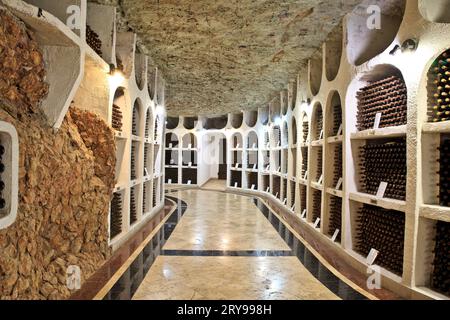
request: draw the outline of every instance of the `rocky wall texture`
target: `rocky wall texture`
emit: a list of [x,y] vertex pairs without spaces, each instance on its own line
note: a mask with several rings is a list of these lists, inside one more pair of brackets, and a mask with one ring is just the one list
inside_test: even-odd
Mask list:
[[[69,265],[80,266],[83,281],[99,268],[110,255],[108,243],[108,216],[109,204],[114,184],[115,148],[113,131],[99,118],[90,113],[71,108],[58,132],[54,132],[47,124],[45,117],[38,107],[46,92],[45,73],[41,54],[36,43],[22,25],[4,11],[0,11],[0,54],[6,54],[14,63],[5,64],[0,59],[0,120],[9,122],[16,127],[19,139],[19,204],[17,220],[11,227],[0,231],[0,299],[65,299],[71,294],[66,285],[66,272]],[[35,80],[22,84],[14,80],[17,74],[23,80],[27,75]]]

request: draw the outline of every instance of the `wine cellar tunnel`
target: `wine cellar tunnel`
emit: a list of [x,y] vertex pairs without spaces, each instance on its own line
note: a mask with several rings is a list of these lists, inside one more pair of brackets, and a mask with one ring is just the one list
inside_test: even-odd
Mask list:
[[[450,300],[450,23],[449,0],[323,1],[180,1],[96,0],[0,0],[0,300],[99,300],[181,300],[188,298],[203,300],[361,300]],[[376,278],[376,286],[367,284],[371,274]]]

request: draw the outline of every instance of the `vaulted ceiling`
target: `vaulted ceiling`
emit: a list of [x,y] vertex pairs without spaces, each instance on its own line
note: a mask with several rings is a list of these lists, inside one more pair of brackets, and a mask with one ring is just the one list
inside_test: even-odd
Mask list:
[[138,34],[143,44],[158,66],[162,68],[168,85],[168,95],[166,102],[169,114],[189,115],[198,114],[218,114],[264,106],[276,92],[285,87],[307,61],[320,47],[331,31],[340,24],[343,16],[354,9],[359,0],[330,0],[324,1],[308,0],[135,0],[92,0],[101,3],[116,3],[121,7],[122,23]]

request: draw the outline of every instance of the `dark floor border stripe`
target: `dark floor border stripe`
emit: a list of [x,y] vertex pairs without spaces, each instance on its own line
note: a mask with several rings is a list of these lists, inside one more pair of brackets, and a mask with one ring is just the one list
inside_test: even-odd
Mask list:
[[211,250],[163,250],[161,255],[168,256],[192,256],[205,257],[209,256],[216,257],[220,256],[239,257],[272,257],[291,256],[295,256],[291,250],[282,251],[284,250],[260,250],[238,251],[233,251]]
[[301,264],[317,279],[332,292],[343,300],[367,300],[367,298],[339,278],[334,274],[324,265],[316,257],[287,227],[284,221],[280,220],[274,213],[272,209],[267,206],[260,198],[253,198],[253,202],[261,212],[268,220],[274,228],[293,251],[293,255],[297,257]]

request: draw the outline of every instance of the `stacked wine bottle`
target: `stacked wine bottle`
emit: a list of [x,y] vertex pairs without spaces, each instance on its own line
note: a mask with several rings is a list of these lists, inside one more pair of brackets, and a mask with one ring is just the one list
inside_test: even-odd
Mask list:
[[88,24],[86,27],[86,41],[89,46],[99,55],[101,56],[102,55],[102,51],[101,49],[102,45],[102,41],[100,39],[99,35],[94,31],[92,29]]
[[308,169],[308,149],[309,148],[305,147],[301,149],[302,155],[302,178],[304,178]]
[[[315,223],[317,218],[321,218],[321,208],[322,208],[321,204],[322,196],[322,192],[319,190],[313,190],[313,201],[312,222]],[[319,227],[320,227],[320,223],[316,226]]]
[[138,108],[136,105],[133,110],[132,119],[132,134],[136,136],[140,135],[139,134],[138,129]]
[[148,189],[148,182],[145,182],[143,185],[143,195],[142,208],[143,214],[147,213],[149,208],[148,209],[147,203],[148,205],[147,197],[148,199],[148,193],[147,195]]
[[3,163],[4,159],[3,160],[5,153],[5,148],[0,140],[0,209],[4,209],[6,206],[6,201],[3,195],[3,192],[5,188],[5,184],[2,178],[2,176],[5,171],[5,164]]
[[378,191],[381,182],[385,182],[388,184],[384,195],[385,197],[400,200],[405,200],[406,194],[406,143],[405,139],[397,139],[381,143],[368,143],[360,148],[360,161],[361,178],[360,180],[362,191],[369,194],[375,195]]
[[258,177],[257,173],[253,172],[248,172],[247,175],[248,188],[250,189],[252,186],[253,184],[256,191],[258,188]]
[[263,175],[263,191],[266,192],[268,187],[269,189],[270,187],[270,176],[268,175]]
[[303,124],[302,140],[303,142],[307,142],[309,133],[309,123],[306,121],[304,121]]
[[439,202],[441,206],[450,207],[450,191],[449,193],[450,187],[450,140],[446,139],[442,139],[439,149],[440,156],[438,161],[439,163],[439,171],[436,173],[439,174]]
[[321,147],[315,147],[313,151],[317,153],[317,158],[316,163],[317,167],[315,181],[318,182],[323,173],[323,148]]
[[428,87],[429,95],[429,103],[432,108],[429,113],[429,121],[434,122],[446,121],[450,120],[450,51],[447,51],[437,58],[430,70],[429,75]]
[[[330,213],[328,233],[332,237],[337,229],[341,230],[342,222],[342,199],[339,197],[334,196],[330,196]],[[340,242],[341,238],[340,232],[339,232],[336,238],[336,242]]]
[[283,199],[281,199],[281,195],[280,194],[280,198],[283,202],[285,197],[286,199],[287,197],[287,185],[288,185],[287,181],[288,183],[287,179],[283,178],[282,179],[283,195]]
[[[148,174],[151,174],[149,163],[149,150],[151,146],[147,143],[145,143],[144,148],[144,171],[143,173],[145,177],[146,175],[146,168]],[[170,158],[171,150],[167,150],[166,152],[166,164],[169,165],[170,165]],[[168,158],[167,156],[168,154],[169,156]],[[168,164],[167,162],[168,160]]]
[[367,256],[372,248],[379,251],[375,264],[379,265],[398,275],[402,275],[403,269],[404,236],[405,218],[404,213],[392,210],[388,210],[370,205],[364,204],[358,212],[356,240],[356,249],[362,256]]
[[296,187],[296,185],[294,181],[290,181],[290,194],[291,200],[290,207],[292,207],[295,203]]
[[157,203],[157,179],[153,180],[153,186],[152,203],[152,208],[156,207]]
[[339,132],[339,130],[342,124],[342,109],[340,105],[337,105],[333,107],[333,136],[337,136]]
[[339,144],[334,147],[334,163],[333,182],[333,187],[335,187],[340,179],[343,177],[342,164],[342,158],[343,160],[342,153],[342,144]]
[[122,194],[118,192],[117,192],[113,194],[113,198],[111,202],[110,215],[110,234],[111,240],[122,232]]
[[130,225],[131,225],[137,221],[137,215],[136,200],[135,187],[132,187],[130,191]]
[[131,163],[130,178],[131,180],[135,180],[137,178],[136,169],[136,158],[137,146],[135,142],[133,142],[131,146]]
[[377,113],[381,113],[379,128],[395,126],[405,125],[407,121],[407,90],[404,81],[400,78],[396,76],[392,76],[372,83],[357,92],[357,127],[360,131],[374,128],[375,121]]
[[113,104],[112,113],[112,128],[120,132],[122,131],[122,127],[123,125],[122,121],[123,119],[123,115],[121,110],[119,106],[115,104]]
[[[323,129],[323,113],[321,108],[318,108],[316,114],[317,118],[317,122],[316,135],[314,138],[316,140],[317,140],[321,139],[320,134],[321,136],[321,132]],[[323,139],[323,136],[322,137]]]
[[307,199],[307,189],[305,185],[301,184],[299,185],[300,189],[300,213],[302,214],[307,208],[306,209]]
[[273,176],[273,181],[272,194],[276,197],[280,197],[280,186],[281,182],[280,181],[280,177],[276,176]]
[[434,252],[433,268],[432,275],[431,284],[433,289],[446,295],[450,297],[450,223],[448,222],[438,221],[436,224],[436,232]]

